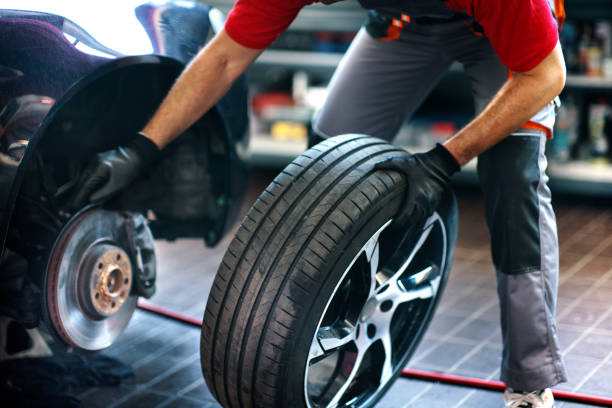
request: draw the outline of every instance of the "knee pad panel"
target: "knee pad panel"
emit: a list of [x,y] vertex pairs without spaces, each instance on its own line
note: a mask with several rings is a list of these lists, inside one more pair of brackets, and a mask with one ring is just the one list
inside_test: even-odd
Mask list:
[[507,274],[520,274],[541,270],[541,257],[539,220],[540,206],[538,192],[541,175],[539,162],[540,154],[540,137],[511,135],[481,155],[478,160],[478,170],[482,189],[485,197],[486,217],[491,237],[491,244],[493,261],[498,271]]

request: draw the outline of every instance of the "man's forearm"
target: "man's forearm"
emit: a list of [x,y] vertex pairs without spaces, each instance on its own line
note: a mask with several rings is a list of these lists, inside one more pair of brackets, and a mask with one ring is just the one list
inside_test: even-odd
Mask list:
[[193,124],[223,96],[237,77],[243,73],[262,51],[246,48],[233,41],[225,32],[221,31],[194,59],[181,74],[149,123],[144,127],[143,131],[158,147],[162,148]]
[[515,73],[499,91],[483,112],[452,138],[443,144],[458,161],[461,166],[502,140],[523,125],[544,106],[555,98],[561,91],[565,82],[565,67],[560,46],[558,43],[554,50],[533,70],[523,73]]

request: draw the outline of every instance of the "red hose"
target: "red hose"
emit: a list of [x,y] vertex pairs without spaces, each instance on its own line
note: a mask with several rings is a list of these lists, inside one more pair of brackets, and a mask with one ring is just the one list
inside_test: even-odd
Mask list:
[[[401,374],[402,377],[442,383],[496,391],[503,391],[507,388],[503,382],[486,380],[482,379],[456,376],[442,373],[432,373],[418,370],[408,369],[404,369]],[[596,396],[580,394],[561,390],[553,390],[553,394],[556,399],[607,407],[612,407],[612,398],[608,398]]]
[[404,369],[401,374],[402,377],[449,384],[465,386],[481,389],[497,391],[503,391],[507,388],[504,383],[497,381],[491,381],[475,378],[463,377],[440,373],[434,373],[410,369]]
[[202,326],[202,319],[199,319],[188,316],[154,304],[141,298],[140,297],[137,304],[138,308],[151,313],[161,316],[169,318],[173,320],[182,322],[193,326],[200,327]]
[[[404,369],[401,374],[402,377],[461,386],[465,386],[480,389],[499,391],[503,391],[507,388],[503,382],[458,376],[440,373],[434,373],[410,369]],[[154,304],[143,299],[138,299],[138,308],[151,313],[185,323],[192,326],[198,327],[202,327],[202,320],[188,316]],[[553,394],[556,399],[599,406],[612,407],[612,398],[581,394],[559,390],[553,390]]]

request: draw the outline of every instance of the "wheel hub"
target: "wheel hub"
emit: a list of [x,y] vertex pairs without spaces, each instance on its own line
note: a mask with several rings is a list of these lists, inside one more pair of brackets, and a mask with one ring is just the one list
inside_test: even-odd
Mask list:
[[80,286],[82,303],[85,311],[93,320],[111,316],[118,312],[130,294],[132,283],[132,269],[128,254],[118,246],[106,244],[100,244],[90,248],[85,256],[85,261],[79,273],[82,282]]
[[379,307],[379,303],[376,297],[372,297],[365,304],[360,316],[359,321],[362,323],[364,323],[371,319],[374,314]]

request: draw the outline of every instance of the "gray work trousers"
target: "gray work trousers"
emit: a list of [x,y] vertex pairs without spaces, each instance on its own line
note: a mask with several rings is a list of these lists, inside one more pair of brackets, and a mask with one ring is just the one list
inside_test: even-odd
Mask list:
[[[511,389],[527,391],[546,388],[566,380],[566,372],[561,354],[554,320],[558,280],[558,247],[555,216],[551,204],[551,196],[547,184],[545,148],[545,132],[520,129],[478,157],[478,173],[486,204],[486,218],[491,238],[491,250],[496,272],[503,342],[501,378]],[[461,63],[471,83],[476,110],[481,111],[506,81],[508,73],[486,38],[474,35],[462,21],[430,25],[408,24],[397,41],[381,41],[374,39],[362,28],[337,68],[328,88],[329,94],[313,125],[315,132],[324,137],[348,133],[361,133],[392,140],[406,117],[412,115],[454,60]]]

